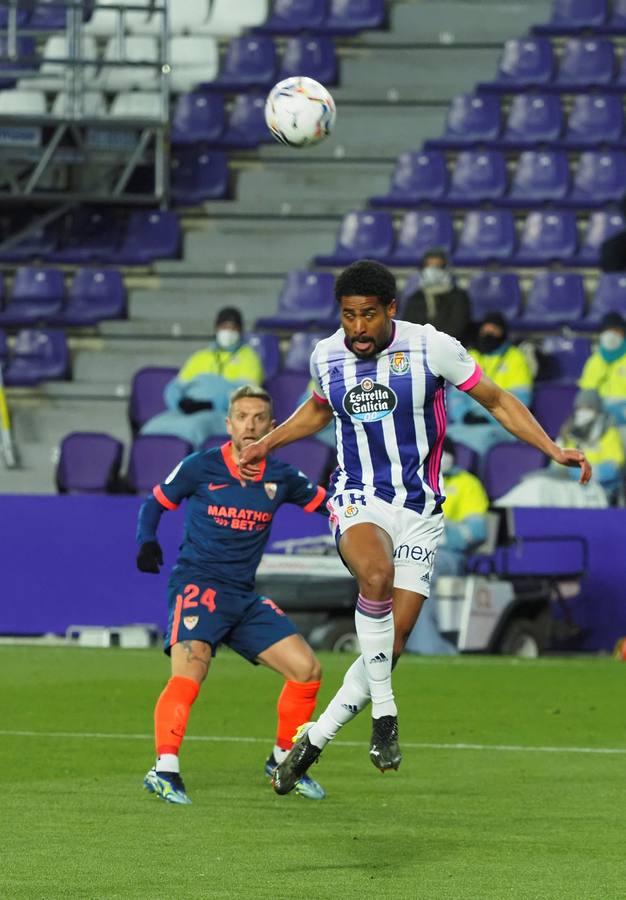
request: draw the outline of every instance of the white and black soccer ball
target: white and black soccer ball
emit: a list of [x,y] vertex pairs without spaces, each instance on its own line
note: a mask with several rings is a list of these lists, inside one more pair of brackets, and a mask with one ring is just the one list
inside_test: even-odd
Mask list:
[[322,84],[308,77],[290,77],[276,84],[269,93],[265,107],[265,120],[270,131],[279,142],[298,148],[314,145],[324,140],[332,132],[336,118],[336,108],[332,96]]

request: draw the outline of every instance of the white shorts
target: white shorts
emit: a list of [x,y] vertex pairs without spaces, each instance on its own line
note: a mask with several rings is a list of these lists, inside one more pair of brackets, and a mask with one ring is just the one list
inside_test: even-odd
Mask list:
[[444,515],[424,517],[409,508],[393,506],[377,497],[357,491],[348,490],[334,495],[327,504],[330,515],[330,526],[338,546],[340,537],[352,525],[371,522],[383,529],[392,539],[394,554],[394,587],[409,590],[428,597],[430,592],[430,582],[437,548],[444,529]]

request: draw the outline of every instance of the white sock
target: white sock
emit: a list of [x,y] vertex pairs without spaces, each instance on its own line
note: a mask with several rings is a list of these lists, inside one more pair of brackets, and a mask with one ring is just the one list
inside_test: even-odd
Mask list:
[[372,718],[378,718],[389,715],[397,715],[397,709],[394,698],[391,680],[394,628],[391,597],[387,601],[377,602],[368,600],[359,594],[355,615],[356,630],[363,658],[364,666],[372,701]]
[[273,752],[273,756],[277,763],[281,763],[286,757],[290,751],[279,747],[278,745],[274,745]]
[[342,686],[321,715],[308,732],[309,740],[317,747],[323,749],[329,741],[334,738],[342,726],[351,721],[370,700],[369,688],[362,657],[358,657],[345,674]]
[[178,773],[180,772],[179,759],[176,754],[163,754],[157,758],[156,767],[156,772],[173,772]]

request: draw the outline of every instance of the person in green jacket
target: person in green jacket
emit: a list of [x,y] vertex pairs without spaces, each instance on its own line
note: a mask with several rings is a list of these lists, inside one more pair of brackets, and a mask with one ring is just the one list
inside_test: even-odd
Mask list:
[[626,425],[626,322],[618,312],[608,312],[601,322],[598,348],[587,360],[578,384],[581,390],[594,390],[600,395],[605,411],[611,414],[619,426]]
[[215,324],[215,340],[208,346],[192,354],[165,389],[164,396],[166,411],[155,416],[143,425],[140,434],[157,435],[174,435],[188,441],[195,449],[199,449],[209,437],[225,433],[225,418],[231,393],[243,384],[261,385],[264,379],[263,365],[256,351],[246,343],[243,334],[243,321],[240,311],[233,307],[225,307],[218,312]]
[[[480,325],[475,346],[469,348],[469,352],[481,368],[482,372],[500,387],[512,393],[528,407],[532,398],[533,378],[529,365],[522,351],[508,341],[508,328],[506,320],[499,312],[487,314]],[[517,440],[508,432],[481,406],[468,395],[457,390],[449,394],[448,417],[449,421],[448,432],[451,438],[470,447],[482,456],[494,444]]]

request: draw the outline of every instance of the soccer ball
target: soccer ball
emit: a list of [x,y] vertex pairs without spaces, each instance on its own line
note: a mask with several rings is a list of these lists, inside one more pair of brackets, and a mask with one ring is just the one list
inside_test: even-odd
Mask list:
[[265,119],[269,129],[277,141],[299,148],[316,144],[322,141],[332,132],[336,117],[335,103],[331,95],[323,85],[308,77],[292,77],[275,84],[267,98],[265,108]]

